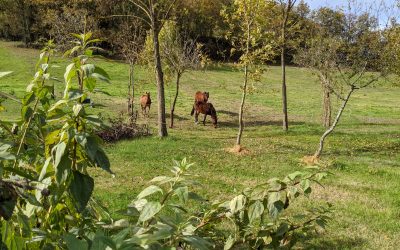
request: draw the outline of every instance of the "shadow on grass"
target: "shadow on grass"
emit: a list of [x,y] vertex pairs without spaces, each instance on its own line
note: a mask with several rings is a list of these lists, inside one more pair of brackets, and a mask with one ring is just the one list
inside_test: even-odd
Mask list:
[[330,239],[322,239],[320,240],[316,243],[304,243],[304,249],[348,249],[359,248],[365,245],[366,241],[365,239],[358,237],[354,238],[350,238]]
[[[189,117],[191,116],[181,116],[174,114],[174,119],[178,121],[185,121],[189,120]],[[166,114],[166,118],[169,119],[170,119],[170,114]]]
[[238,113],[236,112],[228,111],[224,110],[221,110],[217,111],[217,114],[224,114],[228,115],[232,117],[237,117],[238,115]]
[[[282,126],[282,121],[268,121],[264,120],[262,121],[245,121],[244,124],[245,127],[252,127],[271,126]],[[233,122],[231,121],[227,122],[221,121],[223,122],[218,122],[219,126],[224,127],[234,128],[238,127],[238,122]],[[291,122],[291,125],[300,126],[298,125],[303,125],[306,123],[304,122]]]

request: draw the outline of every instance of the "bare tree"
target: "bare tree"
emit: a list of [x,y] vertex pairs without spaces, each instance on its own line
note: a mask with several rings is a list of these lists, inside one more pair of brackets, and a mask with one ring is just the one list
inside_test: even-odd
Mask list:
[[120,31],[116,35],[113,41],[113,43],[117,46],[124,57],[129,64],[129,78],[127,92],[127,110],[130,115],[134,115],[135,84],[134,75],[134,67],[139,57],[144,43],[145,35],[142,24],[137,18],[133,22],[129,20],[123,21],[120,27]]
[[85,33],[89,31],[95,34],[95,35],[99,33],[98,24],[94,17],[89,15],[89,12],[85,9],[81,9],[76,6],[69,7],[64,5],[61,9],[48,9],[45,13],[46,17],[43,21],[45,25],[51,27],[49,30],[49,34],[55,42],[59,51],[64,51],[70,47],[70,34],[74,33],[77,34]]
[[185,36],[181,36],[175,28],[172,27],[167,29],[165,36],[161,42],[162,54],[166,64],[168,67],[170,72],[175,75],[176,79],[175,85],[176,89],[172,105],[171,104],[170,123],[170,128],[174,128],[174,115],[176,103],[179,95],[180,84],[180,80],[183,74],[189,70],[198,68],[200,64],[200,52],[195,41],[190,39]]
[[380,78],[388,74],[391,59],[385,43],[384,32],[378,28],[378,19],[371,15],[370,9],[353,11],[350,9],[342,13],[345,17],[345,27],[342,33],[328,37],[328,33],[320,33],[305,50],[299,52],[302,58],[303,65],[313,68],[317,72],[322,84],[332,94],[342,101],[332,125],[324,132],[320,139],[318,148],[312,158],[312,162],[318,160],[323,152],[325,140],[334,130],[337,126],[350,99],[357,90],[366,88],[377,82]]
[[158,117],[158,132],[160,137],[164,137],[168,136],[167,128],[166,123],[165,100],[164,79],[164,75],[162,67],[159,38],[159,34],[165,22],[170,16],[172,10],[177,0],[130,0],[128,1],[142,11],[145,17],[143,18],[138,16],[136,17],[148,24],[151,30],[153,46],[154,50],[153,53],[154,59],[157,84]]
[[285,59],[287,43],[287,35],[289,23],[289,17],[297,0],[278,0],[280,7],[281,13],[280,41],[281,51],[281,57],[282,79],[282,97],[283,119],[283,128],[286,132],[289,126],[288,122],[287,99],[286,73],[286,63]]

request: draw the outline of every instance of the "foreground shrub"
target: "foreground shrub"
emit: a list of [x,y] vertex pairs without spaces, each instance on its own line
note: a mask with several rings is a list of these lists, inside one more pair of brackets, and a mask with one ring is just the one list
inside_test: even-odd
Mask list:
[[[181,162],[175,162],[175,166],[171,169],[172,175],[156,177],[150,181],[151,185],[138,194],[137,198],[124,210],[120,212],[127,218],[103,227],[105,229],[122,230],[116,235],[104,238],[103,243],[112,249],[171,249],[175,247],[183,249],[253,249],[276,248],[283,246],[291,247],[295,242],[294,234],[305,234],[313,231],[317,228],[324,228],[329,218],[329,205],[325,207],[312,208],[308,210],[304,208],[294,214],[285,212],[300,196],[307,196],[312,192],[311,183],[320,181],[327,174],[312,169],[308,172],[295,172],[282,179],[273,178],[264,183],[244,190],[239,194],[228,200],[222,201],[206,201],[190,188],[200,186],[197,182],[187,178],[191,176],[187,172],[191,165],[185,159]],[[193,205],[192,201],[196,201],[198,205]],[[77,237],[73,241],[79,241]]]

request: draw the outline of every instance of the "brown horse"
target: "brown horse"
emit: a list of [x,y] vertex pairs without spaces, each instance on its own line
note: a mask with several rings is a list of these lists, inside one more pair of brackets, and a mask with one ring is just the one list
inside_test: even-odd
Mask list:
[[[211,103],[206,103],[200,102],[202,103],[196,103],[193,108],[195,111],[195,122],[197,125],[198,121],[198,117],[200,113],[204,114],[203,125],[205,125],[205,123],[207,115],[210,115],[212,120],[212,122],[215,128],[217,127],[217,115],[216,111],[214,107]],[[194,111],[190,114],[193,115]]]
[[148,114],[148,113],[150,109],[151,103],[150,93],[149,92],[145,92],[147,93],[143,95],[140,97],[140,102],[142,110],[143,115]]
[[197,91],[195,95],[195,103],[207,103],[207,102],[209,98],[209,92],[205,92]]
[[205,92],[197,91],[195,95],[195,96],[194,100],[195,99],[193,107],[191,113],[191,115],[193,115],[195,110],[195,105],[203,103],[207,103],[207,102],[209,98],[209,92]]

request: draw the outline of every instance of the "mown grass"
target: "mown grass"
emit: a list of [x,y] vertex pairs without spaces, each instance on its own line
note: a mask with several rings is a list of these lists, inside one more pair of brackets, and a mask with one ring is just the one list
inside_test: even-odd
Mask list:
[[[313,153],[324,130],[320,124],[321,110],[321,98],[320,87],[312,73],[305,69],[290,67],[288,71],[288,88],[290,132],[282,132],[281,123],[280,71],[278,67],[270,67],[263,76],[262,83],[254,84],[255,90],[247,99],[243,145],[251,152],[247,155],[237,156],[224,151],[234,144],[237,128],[237,115],[240,97],[241,73],[230,65],[216,65],[205,71],[190,72],[184,76],[176,111],[178,117],[175,128],[169,130],[169,137],[163,140],[154,135],[105,146],[111,160],[115,178],[101,171],[92,171],[96,181],[95,196],[103,201],[113,212],[125,207],[154,176],[168,174],[168,167],[172,165],[172,160],[187,157],[190,162],[196,162],[191,171],[204,186],[197,190],[208,198],[217,199],[228,198],[245,187],[255,185],[272,177],[282,177],[291,172],[305,168],[299,163],[302,157]],[[337,129],[327,142],[323,159],[333,174],[324,182],[325,188],[316,187],[312,200],[304,200],[305,205],[322,204],[328,201],[334,205],[333,219],[324,233],[298,246],[311,249],[396,249],[400,240],[400,100],[400,90],[388,82],[383,81],[374,87],[357,92],[351,100]],[[26,85],[33,74],[38,51],[16,48],[14,43],[0,42],[0,71],[15,71],[12,75],[0,81],[0,90],[22,96]],[[125,110],[128,66],[122,63],[109,61],[98,61],[100,65],[108,71],[112,79],[112,85],[102,84],[97,86],[111,95],[97,93],[90,96],[98,106],[90,110],[105,117]],[[206,126],[195,125],[190,114],[193,93],[198,90],[210,91],[210,100],[217,109],[220,126],[215,130],[209,121]],[[137,93],[151,91],[153,102],[149,122],[139,115],[139,123],[148,122],[156,136],[156,96],[154,76],[138,66],[137,75]],[[14,120],[19,106],[7,101],[8,112],[1,114],[1,119]],[[61,67],[53,69],[54,75],[61,79],[66,61],[55,57],[54,62]],[[169,107],[174,88],[171,83],[167,87],[166,100]],[[57,83],[57,94],[62,90],[62,85]],[[335,107],[340,103],[335,101]]]

